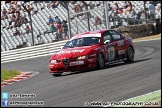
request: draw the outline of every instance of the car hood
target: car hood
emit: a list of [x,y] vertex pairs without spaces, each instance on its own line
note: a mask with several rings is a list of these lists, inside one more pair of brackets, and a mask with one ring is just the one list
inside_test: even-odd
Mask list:
[[64,58],[74,58],[79,56],[83,56],[86,55],[92,51],[97,50],[99,47],[99,45],[94,45],[90,46],[86,46],[78,47],[70,48],[62,49],[53,55],[51,58],[52,59],[60,60]]

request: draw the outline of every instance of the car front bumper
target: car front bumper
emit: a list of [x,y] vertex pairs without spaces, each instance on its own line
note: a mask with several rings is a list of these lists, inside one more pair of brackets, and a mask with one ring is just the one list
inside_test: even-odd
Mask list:
[[52,74],[53,73],[63,72],[78,71],[90,68],[95,68],[96,66],[96,58],[92,58],[90,59],[80,60],[74,61],[70,61],[66,64],[68,65],[63,64],[63,62],[58,63],[54,64],[49,64],[50,73]]

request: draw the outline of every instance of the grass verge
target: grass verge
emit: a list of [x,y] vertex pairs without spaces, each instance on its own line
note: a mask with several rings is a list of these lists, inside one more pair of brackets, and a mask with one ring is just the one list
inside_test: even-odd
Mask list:
[[21,72],[17,70],[11,70],[1,69],[1,82],[3,82],[5,80],[11,79],[13,77],[20,74]]
[[161,107],[161,90],[153,92],[143,95],[130,99],[123,101],[121,102],[125,103],[123,102],[128,103],[132,105],[125,105],[127,104],[123,105],[116,105],[112,107]]

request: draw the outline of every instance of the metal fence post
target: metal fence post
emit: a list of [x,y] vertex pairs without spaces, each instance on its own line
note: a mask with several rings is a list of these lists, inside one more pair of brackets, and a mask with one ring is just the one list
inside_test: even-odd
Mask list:
[[107,1],[104,1],[105,12],[106,20],[107,29],[109,29],[109,19],[108,12]]
[[32,22],[31,15],[32,14],[28,13],[30,18],[30,23],[31,29],[32,37],[33,47],[34,45],[34,38],[33,31]]

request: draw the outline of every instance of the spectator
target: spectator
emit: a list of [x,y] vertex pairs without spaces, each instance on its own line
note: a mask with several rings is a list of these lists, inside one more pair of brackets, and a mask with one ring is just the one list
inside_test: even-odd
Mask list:
[[57,15],[54,20],[55,23],[59,21],[61,25],[61,21],[59,17]]
[[57,30],[57,36],[58,40],[62,39],[62,32],[63,32],[61,23],[58,21],[56,22]]
[[51,7],[51,3],[52,5],[54,1],[48,2],[49,4],[47,6],[47,8],[50,8]]
[[137,19],[138,19],[138,16],[134,10],[133,13],[132,18]]
[[94,3],[93,5],[91,1],[84,1],[87,5],[88,7],[89,5],[90,9],[93,9],[95,7]]
[[24,30],[24,33],[29,33],[30,31],[30,29],[28,25],[27,24]]
[[26,30],[28,34],[30,31],[30,29],[28,25],[26,25]]
[[50,15],[48,18],[48,23],[46,24],[50,25],[53,24],[53,20]]
[[128,1],[125,1],[124,6],[123,4],[122,8],[125,9],[128,7]]
[[95,19],[95,24],[93,25],[96,25],[101,24],[101,20],[97,15]]
[[161,6],[159,5],[157,5],[156,8],[157,11],[160,11],[161,10]]
[[35,3],[35,1],[30,1],[30,3],[31,5]]
[[15,26],[18,27],[20,27],[22,25],[22,21],[21,17],[18,17],[15,22]]
[[128,6],[129,7],[125,8],[125,12],[128,12],[132,11],[132,4],[129,0],[128,2]]
[[56,31],[56,27],[52,24],[51,26],[50,24],[50,31],[48,32],[52,33]]
[[12,14],[11,19],[11,21],[13,21],[17,19],[15,15],[16,14]]
[[7,12],[7,14],[11,14],[11,9],[9,8]]
[[[72,9],[76,12],[75,13],[81,12],[82,10],[81,6],[79,5],[81,4],[75,4],[75,7]],[[76,14],[78,15],[74,15],[74,17],[78,17],[80,15],[82,16],[83,14]]]
[[86,20],[87,18],[87,13],[84,13],[81,19],[82,20]]
[[26,8],[31,14],[34,14],[35,13],[33,8],[31,7],[29,6],[31,5],[27,5]]
[[66,21],[64,19],[63,21],[63,25],[62,23],[63,31],[63,37],[64,39],[68,39],[68,33],[67,35],[68,30],[68,26]]
[[6,3],[6,6],[9,10],[11,6],[11,2],[7,2],[9,3]]
[[108,2],[108,11],[111,11],[112,9],[110,2],[109,4]]
[[140,18],[140,19],[145,20],[145,14],[146,13],[142,12]]
[[24,16],[20,16],[22,20],[22,23],[26,23],[24,24],[28,23],[28,20],[25,15]]
[[19,35],[20,35],[20,32],[16,27],[15,30],[13,33],[14,36]]
[[14,12],[16,13],[16,20],[19,16],[20,18],[20,12],[18,11]]
[[13,5],[17,4],[17,1],[11,1],[12,6]]
[[155,21],[155,8],[154,4],[150,1],[148,6],[149,14],[149,20],[154,21]]
[[7,13],[6,9],[3,9],[2,14],[1,20],[2,19],[7,19]]
[[86,14],[85,12],[81,18],[82,20],[86,20],[88,18],[87,15],[87,13],[89,17],[92,18],[93,17],[90,12],[86,12]]
[[20,7],[17,3],[15,6],[15,9],[17,10],[14,10],[20,12],[21,8],[20,9],[21,5]]
[[10,28],[15,28],[15,24],[16,26],[15,22],[16,21],[11,21]]
[[12,5],[10,8],[11,9],[11,13],[15,13],[16,9],[15,8],[14,9]]
[[48,8],[52,7],[53,8],[57,8],[59,4],[58,2],[54,1],[51,2],[51,3],[47,5]]
[[9,21],[10,28],[15,27],[16,23],[15,25],[16,20],[16,16],[13,14],[12,13],[11,20],[12,21]]
[[117,13],[119,8],[118,4],[115,2],[111,10],[112,10],[112,11]]

